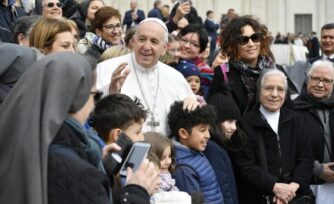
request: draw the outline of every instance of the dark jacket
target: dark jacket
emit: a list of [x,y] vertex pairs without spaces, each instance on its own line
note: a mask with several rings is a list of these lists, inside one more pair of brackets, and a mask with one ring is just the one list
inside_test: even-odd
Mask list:
[[308,48],[309,52],[309,53],[308,57],[310,58],[314,58],[319,56],[320,54],[319,55],[320,47],[320,43],[317,37],[315,36],[313,36],[307,43]]
[[219,30],[220,25],[211,20],[207,19],[206,19],[204,23],[205,29],[207,30],[208,34],[209,35],[211,39],[210,42],[210,52],[212,55],[213,51],[216,49],[217,33],[218,28]]
[[[238,70],[233,66],[229,64],[227,73],[226,74],[228,80],[228,84],[226,84],[222,71],[220,66],[217,66],[214,70],[214,75],[210,92],[210,96],[211,95],[222,90],[228,89],[233,97],[234,101],[239,108],[241,114],[244,114],[246,110],[247,102],[247,90],[242,80],[240,71]],[[297,92],[295,87],[289,78],[287,76],[288,80],[288,85],[289,89],[288,94],[294,93]],[[286,97],[286,101],[284,105],[287,107],[293,107],[293,104],[290,98],[291,97]],[[276,65],[278,69],[287,75],[283,68],[279,65]],[[254,100],[253,106],[248,108],[250,111],[255,104],[255,101]],[[257,93],[255,93],[255,98],[257,98]]]
[[[49,204],[68,204],[87,204],[106,204],[110,203],[110,196],[108,179],[104,174],[91,164],[90,157],[86,149],[84,136],[74,127],[72,125],[65,122],[61,127],[50,147],[48,163],[48,200]],[[124,190],[118,203],[149,203],[149,194],[142,188],[135,185],[128,185]]]
[[176,182],[176,186],[182,191],[184,191],[190,194],[199,192],[203,192],[205,203],[216,204],[224,204],[224,199],[219,187],[215,173],[213,169],[208,160],[203,153],[190,149],[184,146],[179,143],[175,143],[175,150],[176,168],[173,176]]
[[157,19],[163,20],[162,13],[160,9],[159,8],[155,8],[153,9],[148,13],[148,17],[159,18]]
[[[285,108],[281,108],[280,113],[278,129],[279,140],[275,133],[259,111],[258,104],[253,110],[245,114],[240,121],[241,127],[247,135],[248,140],[245,148],[236,154],[236,175],[238,178],[238,190],[240,203],[252,203],[256,204],[261,202],[262,195],[271,195],[275,182],[286,183],[294,182],[299,183],[300,187],[296,192],[298,197],[305,194],[312,194],[309,185],[311,177],[313,165],[312,154],[308,136],[303,126],[303,122],[295,113],[290,110]],[[264,151],[261,151],[260,136],[263,140]]]
[[[319,161],[319,163],[325,163],[329,161],[324,161],[325,144],[324,128],[320,118],[316,109],[317,107],[311,103],[305,98],[303,94],[300,94],[294,101],[295,109],[297,113],[303,118],[303,123],[306,129],[311,141],[313,156],[315,160]],[[329,120],[328,122],[331,134],[331,144],[327,144],[331,147],[330,161],[334,161],[334,156],[333,152],[334,148],[334,101],[332,98],[331,103],[328,107],[322,107],[330,111]],[[314,178],[314,182],[318,181]]]
[[227,152],[215,142],[209,139],[206,149],[203,153],[207,158],[212,166],[216,175],[219,186],[223,195],[225,204],[238,204],[238,198],[235,179],[234,173],[231,161],[229,156]]
[[14,42],[13,37],[13,25],[17,20],[19,17],[24,16],[26,15],[25,11],[21,8],[16,6],[4,6],[0,1],[0,42],[8,42],[12,43]]
[[123,25],[126,25],[126,29],[129,29],[132,25],[133,21],[135,25],[138,25],[141,21],[145,19],[145,14],[143,10],[137,9],[137,13],[136,11],[138,17],[134,22],[131,15],[132,10],[131,12],[131,10],[126,11],[125,16],[124,14]]

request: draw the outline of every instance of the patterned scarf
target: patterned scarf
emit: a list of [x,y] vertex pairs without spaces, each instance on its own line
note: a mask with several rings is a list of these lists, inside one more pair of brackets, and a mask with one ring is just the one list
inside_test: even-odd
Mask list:
[[95,44],[99,49],[104,51],[108,48],[112,46],[112,44],[106,41],[100,36],[96,35],[93,40],[93,44]]
[[260,75],[265,69],[272,68],[276,68],[276,65],[274,61],[269,57],[264,57],[260,56],[258,60],[258,63],[256,67],[251,67],[242,61],[230,60],[229,63],[238,70],[240,71],[242,81],[247,91],[247,105],[245,109],[245,112],[249,111],[255,104],[256,103],[256,99],[255,95],[257,91],[256,83]]

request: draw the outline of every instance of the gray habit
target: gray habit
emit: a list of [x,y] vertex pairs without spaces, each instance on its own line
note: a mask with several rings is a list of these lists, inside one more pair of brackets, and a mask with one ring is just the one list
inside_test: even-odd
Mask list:
[[8,95],[0,107],[0,180],[1,184],[0,197],[0,203],[21,204],[47,204],[47,172],[48,146],[54,138],[58,130],[67,116],[69,112],[75,113],[83,107],[89,96],[93,82],[91,66],[85,58],[73,53],[64,52],[60,53],[51,54],[33,64],[23,75]]

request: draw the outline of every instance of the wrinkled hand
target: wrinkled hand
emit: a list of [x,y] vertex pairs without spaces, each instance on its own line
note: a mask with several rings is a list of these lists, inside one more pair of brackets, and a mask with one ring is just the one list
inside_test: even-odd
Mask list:
[[102,150],[103,156],[102,154],[103,158],[112,152],[116,151],[120,151],[121,149],[121,147],[115,143],[110,144],[106,145],[105,145]]
[[283,183],[277,183],[274,185],[273,192],[278,202],[278,200],[279,200],[286,204],[292,200],[296,195],[295,189],[296,187],[297,186]]
[[175,16],[174,16],[173,20],[175,24],[178,24],[179,19],[180,20],[186,15],[190,13],[190,9],[191,7],[189,3],[190,2],[185,2],[181,4],[180,4],[177,9],[176,12]]
[[127,68],[128,63],[125,62],[125,63],[120,64],[113,73],[111,78],[111,82],[109,88],[109,94],[118,93],[119,93],[121,89],[126,78],[130,72],[130,69]]
[[327,182],[328,183],[333,183],[334,181],[334,172],[332,169],[331,171],[331,166],[333,169],[334,165],[334,162],[329,162],[331,163],[325,163],[324,166],[323,172],[320,176],[320,178]]
[[188,97],[184,99],[183,104],[183,110],[193,111],[194,110],[201,105],[200,104],[196,99],[197,98]]
[[133,172],[131,168],[127,167],[127,174],[126,178],[127,180],[126,184],[134,184],[139,185],[146,189],[151,196],[154,193],[156,184],[159,182],[159,175],[155,168],[154,164],[147,159],[144,159],[139,168],[134,172]]

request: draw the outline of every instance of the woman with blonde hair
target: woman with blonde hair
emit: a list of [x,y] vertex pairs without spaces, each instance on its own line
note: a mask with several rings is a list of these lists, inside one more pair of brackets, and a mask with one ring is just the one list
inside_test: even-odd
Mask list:
[[71,26],[63,20],[59,19],[54,19],[44,18],[39,20],[33,28],[31,32],[29,42],[30,40],[30,46],[38,49],[46,55],[55,52],[66,51],[75,52],[75,47],[74,38],[71,31],[72,31]]

